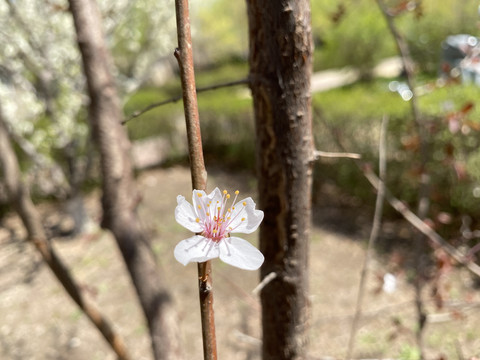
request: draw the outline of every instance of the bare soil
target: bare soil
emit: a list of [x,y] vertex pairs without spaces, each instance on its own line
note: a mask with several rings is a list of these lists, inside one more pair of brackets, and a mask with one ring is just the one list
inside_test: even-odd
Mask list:
[[[31,245],[25,241],[25,232],[17,218],[12,214],[3,218],[0,229],[0,359],[23,359],[114,360],[115,356],[98,333],[64,292]],[[362,223],[352,229],[351,222],[343,210],[332,206],[315,209],[311,240],[310,274],[311,330],[309,353],[312,359],[345,358],[369,227],[364,211]],[[165,274],[177,305],[186,359],[202,359],[196,266],[192,264],[185,267],[175,261],[173,251],[175,244],[190,234],[176,223],[173,215],[178,193],[188,197],[191,191],[189,171],[181,167],[145,171],[138,176],[138,184],[144,194],[140,212],[146,227],[151,233],[153,247],[158,257],[160,268]],[[119,253],[110,234],[94,226],[86,233],[76,237],[57,237],[52,240],[55,247],[85,290],[113,323],[126,342],[134,360],[151,359],[147,329]],[[390,254],[376,255],[371,263],[361,324],[356,340],[354,358],[415,358],[415,314],[413,289],[408,280],[410,274],[408,268],[402,268],[389,261]],[[446,296],[444,306],[436,309],[430,295],[431,287],[426,287],[424,296],[429,312],[425,337],[428,359],[480,357],[480,295],[473,287],[472,277],[465,270],[455,268],[441,280]],[[225,265],[216,259],[214,266],[215,311],[219,359],[260,360],[259,352],[261,341],[259,300],[252,292],[259,280],[257,272],[247,272]],[[255,180],[248,174],[230,174],[213,169],[209,174],[209,186],[236,190],[255,199]],[[61,206],[44,204],[39,207],[48,226],[64,221],[65,213]],[[85,204],[90,217],[98,224],[101,215],[98,192],[85,196]],[[398,282],[394,293],[382,291],[382,277],[387,272],[394,273]],[[254,234],[246,238],[254,243],[258,240]],[[341,233],[342,224],[350,231]]]

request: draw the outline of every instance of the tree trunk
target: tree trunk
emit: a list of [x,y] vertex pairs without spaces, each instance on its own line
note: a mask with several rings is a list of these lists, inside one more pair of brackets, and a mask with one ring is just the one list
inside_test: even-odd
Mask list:
[[259,206],[266,214],[260,229],[260,248],[265,256],[265,262],[261,269],[262,279],[272,272],[277,276],[264,287],[261,294],[263,338],[263,360],[302,359],[306,358],[308,306],[308,260],[311,196],[311,167],[313,156],[310,84],[312,68],[312,46],[309,2],[305,0],[260,1],[256,0],[247,0],[250,46],[250,78],[255,110],[257,140],[256,144],[259,198]]
[[139,197],[133,181],[132,167],[129,155],[130,144],[125,129],[121,124],[122,116],[118,97],[113,77],[110,71],[112,62],[105,44],[100,13],[95,0],[69,0],[77,34],[77,38],[83,61],[90,99],[89,117],[91,122],[93,135],[100,152],[103,187],[103,217],[102,226],[112,231],[117,242],[135,287],[149,327],[155,359],[181,359],[177,324],[172,300],[157,267],[154,255],[136,213]]

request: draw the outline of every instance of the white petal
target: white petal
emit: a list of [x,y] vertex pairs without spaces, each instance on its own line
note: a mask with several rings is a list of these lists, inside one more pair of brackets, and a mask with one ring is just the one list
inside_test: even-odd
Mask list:
[[175,218],[178,223],[189,230],[193,232],[202,232],[203,230],[201,223],[196,222],[197,217],[198,217],[192,205],[186,201],[183,196],[179,195],[177,198],[177,202],[178,204],[175,210]]
[[257,270],[264,263],[264,257],[262,253],[247,241],[243,239],[235,237],[229,237],[220,242],[220,259],[226,263],[239,268],[247,270]]
[[200,235],[197,235],[182,241],[178,243],[174,250],[174,255],[177,261],[178,261],[184,265],[186,265],[190,262],[204,262],[211,259],[219,257],[219,248],[217,243],[211,241]]
[[258,227],[263,219],[264,215],[263,211],[255,209],[255,203],[250,197],[240,201],[235,205],[235,209],[232,213],[232,222],[228,225],[233,229],[232,232],[235,233],[244,233],[248,234],[254,232]]
[[[208,195],[202,190],[193,190],[192,201],[194,210],[199,218],[203,221],[209,217],[213,217],[215,213],[214,206],[217,201],[221,201],[222,197],[220,190],[216,188]],[[213,205],[209,205],[210,202]],[[210,216],[207,215],[209,212]]]

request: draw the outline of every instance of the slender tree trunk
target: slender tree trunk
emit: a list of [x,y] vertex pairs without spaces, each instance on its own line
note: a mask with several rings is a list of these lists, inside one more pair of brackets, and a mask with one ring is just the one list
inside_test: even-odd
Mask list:
[[310,83],[313,47],[311,38],[310,7],[308,0],[293,0],[269,1],[247,0],[250,44],[250,78],[255,110],[257,141],[256,146],[259,183],[259,206],[266,214],[260,229],[260,248],[265,256],[265,262],[261,269],[262,279],[273,272],[277,276],[264,287],[261,294],[263,338],[263,360],[306,359],[308,309],[308,260],[311,196],[311,163],[313,156]]
[[48,240],[42,225],[41,219],[31,199],[29,190],[22,181],[18,161],[10,141],[10,138],[0,110],[0,168],[4,178],[9,200],[20,217],[27,231],[28,238],[36,247],[43,259],[69,295],[98,329],[117,355],[119,360],[126,360],[130,359],[122,339],[114,330],[106,318],[98,311],[96,307],[85,298],[79,286],[71,275],[68,269],[57,255]]
[[103,218],[102,225],[111,230],[117,242],[135,287],[149,327],[155,359],[181,359],[180,353],[178,328],[172,301],[163,279],[157,267],[155,258],[136,213],[139,197],[133,181],[132,167],[129,155],[130,144],[125,129],[121,124],[122,116],[118,97],[113,77],[110,71],[112,64],[104,39],[100,14],[95,0],[70,0],[70,9],[72,13],[77,34],[77,38],[82,57],[91,102],[89,112],[93,135],[100,152],[103,187]]

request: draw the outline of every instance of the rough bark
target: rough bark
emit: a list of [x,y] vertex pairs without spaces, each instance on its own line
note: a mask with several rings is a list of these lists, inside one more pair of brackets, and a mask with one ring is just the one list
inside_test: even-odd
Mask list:
[[28,239],[34,244],[44,260],[69,295],[82,310],[97,328],[115,352],[120,360],[126,360],[130,359],[122,339],[118,334],[114,332],[112,327],[106,318],[98,311],[96,307],[83,296],[81,289],[71,275],[68,269],[56,253],[48,240],[42,225],[41,219],[31,199],[28,187],[22,182],[19,164],[11,143],[7,128],[0,109],[0,169],[3,174],[9,200],[20,217],[27,231]]
[[152,342],[152,346],[155,359],[181,359],[181,353],[179,343],[178,328],[172,300],[157,266],[155,258],[136,212],[139,197],[133,181],[132,165],[129,156],[130,143],[125,128],[121,125],[122,117],[120,104],[111,70],[112,62],[104,40],[101,18],[96,2],[92,0],[69,0],[70,7],[73,17],[90,97],[89,115],[94,139],[100,152],[103,195],[102,199],[103,213],[102,225],[113,233],[131,277],[148,324]]
[[306,357],[308,311],[308,262],[311,192],[311,162],[313,158],[310,83],[313,47],[311,38],[310,7],[308,0],[294,0],[271,1],[247,0],[250,47],[250,80],[255,112],[257,139],[256,143],[259,198],[259,206],[266,214],[260,229],[260,248],[265,256],[265,262],[261,269],[262,280],[273,271],[277,276],[264,287],[261,294],[263,338],[263,360],[302,359]]

